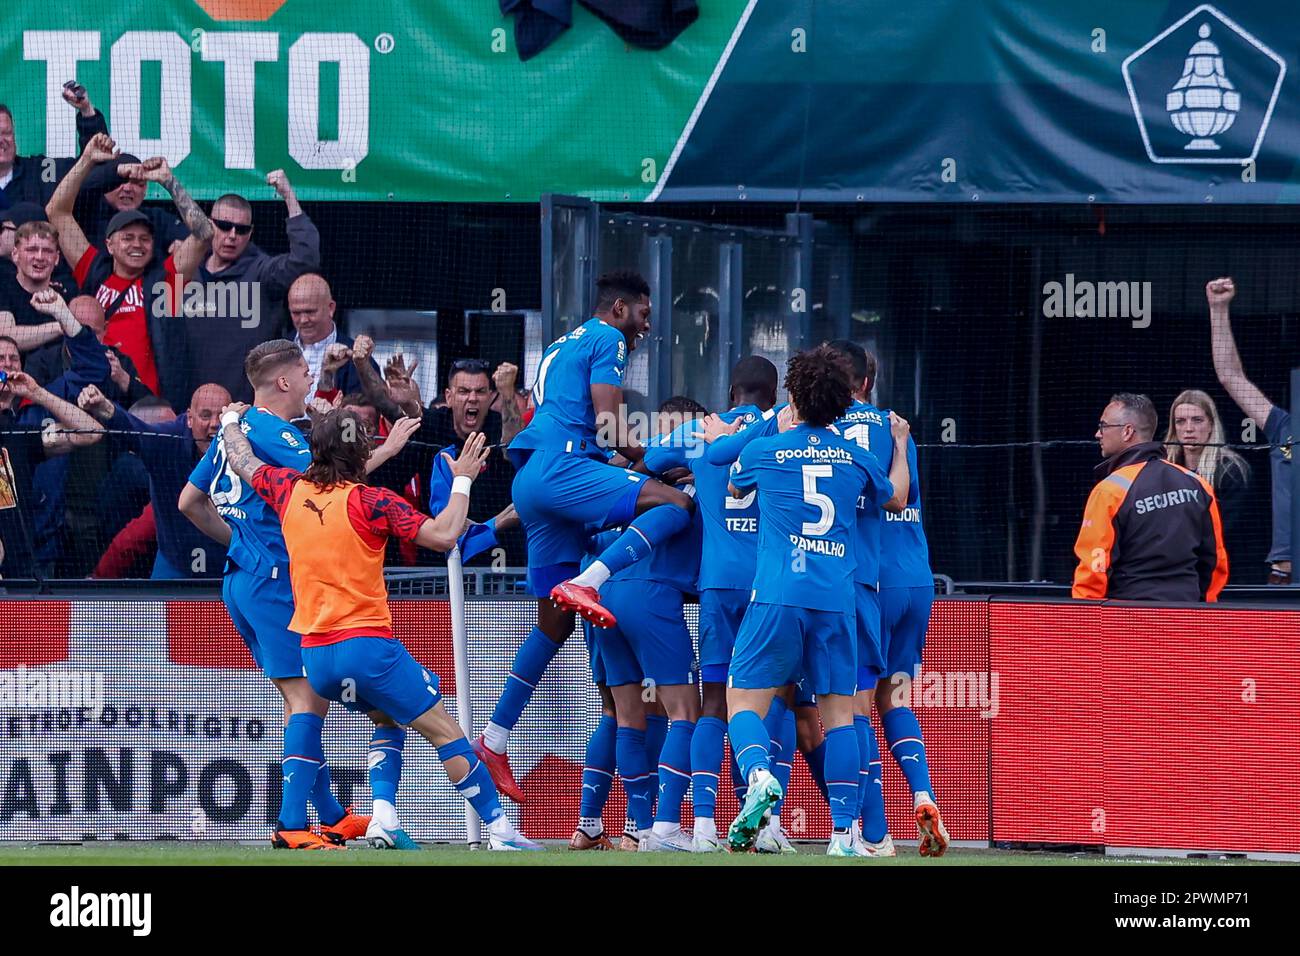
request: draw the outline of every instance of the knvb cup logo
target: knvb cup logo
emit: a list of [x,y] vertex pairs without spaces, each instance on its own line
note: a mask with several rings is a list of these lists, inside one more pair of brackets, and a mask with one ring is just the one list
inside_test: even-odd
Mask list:
[[1255,160],[1263,142],[1287,71],[1282,57],[1214,7],[1203,3],[1123,60],[1122,72],[1148,158],[1156,164],[1241,164]]

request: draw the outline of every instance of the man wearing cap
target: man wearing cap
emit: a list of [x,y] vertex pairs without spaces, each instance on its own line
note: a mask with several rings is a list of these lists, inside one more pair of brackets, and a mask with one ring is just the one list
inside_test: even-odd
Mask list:
[[95,165],[114,158],[114,142],[105,134],[96,135],[60,185],[46,208],[52,225],[58,229],[61,252],[73,264],[77,283],[104,306],[107,321],[105,343],[119,348],[133,360],[145,385],[178,408],[187,406],[196,383],[186,367],[185,325],[167,318],[178,314],[185,281],[197,273],[213,233],[211,222],[173,175],[164,158],[156,156],[132,168],[123,167],[129,176],[159,183],[168,191],[191,232],[174,255],[169,255],[161,267],[150,267],[155,239],[152,223],[139,209],[118,212],[108,224],[106,254],[91,245],[73,215],[74,200],[86,176]]
[[[17,156],[16,139],[13,115],[7,106],[0,104],[0,211],[20,202],[29,202],[44,205],[52,197],[56,184],[68,171],[74,162],[71,158],[57,159],[38,154],[24,157]],[[107,128],[103,115],[93,107],[84,88],[75,85],[62,91],[64,99],[78,111],[76,121],[80,151],[96,133],[107,133]],[[54,174],[51,178],[46,172],[52,166]]]
[[188,234],[186,227],[168,209],[141,206],[148,193],[148,181],[133,173],[142,164],[139,158],[127,153],[122,153],[95,168],[87,177],[78,195],[76,208],[91,245],[104,251],[109,225],[113,218],[123,212],[138,211],[148,217],[153,229],[155,238],[154,257],[151,265],[160,265],[167,255],[173,255]]

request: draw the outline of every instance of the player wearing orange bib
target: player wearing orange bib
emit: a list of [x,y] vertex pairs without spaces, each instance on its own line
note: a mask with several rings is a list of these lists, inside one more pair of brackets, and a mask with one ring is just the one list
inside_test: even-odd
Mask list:
[[542,848],[519,834],[503,813],[490,775],[442,704],[438,676],[423,668],[393,635],[383,570],[386,541],[394,536],[436,551],[450,551],[465,523],[472,479],[479,474],[487,455],[483,434],[471,435],[456,460],[446,457],[454,477],[451,498],[436,518],[425,517],[388,489],[367,487],[363,482],[372,443],[360,417],[338,408],[316,421],[310,435],[312,462],[304,472],[271,466],[258,459],[237,423],[246,406],[235,404],[223,409],[222,426],[229,468],[251,485],[279,516],[288,553],[295,611],[289,630],[302,634],[303,663],[307,679],[317,694],[348,707],[412,727],[435,746],[451,781],[486,823],[492,850],[533,850]]

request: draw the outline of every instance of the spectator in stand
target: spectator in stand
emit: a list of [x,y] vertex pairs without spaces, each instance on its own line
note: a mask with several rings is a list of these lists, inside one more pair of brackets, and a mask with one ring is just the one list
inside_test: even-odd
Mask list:
[[54,281],[53,275],[60,258],[57,232],[48,222],[30,221],[17,228],[10,258],[16,269],[11,277],[0,276],[0,333],[13,337],[25,353],[54,342],[64,334],[60,326],[33,305],[33,297],[47,289],[53,289],[61,299],[68,297],[68,287]]
[[[17,268],[13,256],[17,233],[22,226],[30,222],[49,223],[43,206],[23,202],[0,212],[0,312],[14,310],[7,303],[14,298],[22,287],[17,283]],[[59,255],[52,271],[50,282],[66,299],[76,294],[77,288],[71,269]]]
[[86,234],[92,246],[106,251],[108,228],[114,217],[123,212],[138,212],[147,217],[153,229],[155,241],[151,266],[159,266],[168,255],[174,255],[189,232],[170,210],[154,206],[143,206],[148,192],[148,181],[137,174],[142,160],[130,154],[122,153],[96,168],[87,178],[76,198],[75,210],[79,221],[87,223]]
[[184,324],[167,317],[178,315],[184,277],[194,275],[204,256],[213,232],[211,222],[172,174],[165,160],[157,156],[133,168],[132,174],[162,185],[171,195],[191,231],[174,256],[168,256],[162,267],[150,268],[154,242],[153,226],[139,210],[119,212],[109,225],[106,255],[91,245],[72,215],[73,202],[82,181],[95,164],[114,158],[114,143],[104,134],[96,136],[57,189],[46,210],[57,231],[63,255],[73,263],[78,284],[104,306],[107,320],[106,342],[121,349],[134,361],[141,379],[154,394],[162,395],[176,408],[189,403],[194,381],[186,366],[187,353]]
[[[18,157],[13,114],[7,106],[0,104],[0,210],[21,203],[33,203],[44,206],[52,196],[58,181],[62,179],[73,164],[73,160],[48,158],[40,154],[23,157]],[[76,120],[79,152],[83,150],[95,134],[108,132],[103,115],[93,105],[84,88],[72,82],[72,86],[64,85],[63,98],[78,111]]]
[[1123,393],[1114,395],[1103,411],[1096,434],[1104,460],[1095,470],[1098,482],[1089,496],[1075,549],[1079,561],[1071,595],[1077,599],[1113,599],[1167,602],[1215,602],[1229,575],[1214,490],[1203,478],[1164,459],[1164,446],[1153,440],[1157,424],[1156,411],[1148,396]]
[[[124,406],[130,406],[153,395],[139,377],[133,361],[117,347],[104,344],[106,322],[104,309],[96,299],[86,294],[68,301],[68,309],[81,325],[90,330],[103,349],[109,372],[107,379],[97,384],[108,398]],[[58,343],[56,347],[46,347],[31,354],[26,361],[26,370],[40,383],[50,381],[71,368],[72,356],[67,343]]]
[[151,506],[157,527],[158,550],[151,576],[156,579],[197,578],[219,578],[225,565],[225,549],[198,530],[178,509],[177,502],[195,465],[203,457],[218,429],[221,408],[230,402],[229,394],[222,386],[208,383],[195,390],[188,410],[173,421],[163,424],[149,424],[110,401],[93,385],[79,395],[80,406],[108,425],[115,439],[139,456],[149,474]]
[[1235,295],[1235,284],[1231,278],[1212,279],[1206,287],[1211,323],[1213,362],[1218,379],[1236,404],[1263,432],[1273,447],[1270,454],[1272,490],[1272,543],[1267,558],[1269,565],[1268,584],[1290,584],[1293,580],[1293,544],[1291,540],[1292,478],[1295,436],[1289,411],[1271,401],[1245,374],[1232,332],[1230,320],[1230,303]]
[[[38,571],[34,561],[36,503],[35,468],[42,461],[97,442],[104,435],[102,426],[76,406],[40,386],[20,369],[20,352],[12,339],[0,337],[0,371],[6,372],[6,380],[0,386],[0,471],[8,488],[0,513],[0,538],[6,551],[0,575],[7,578],[30,578]],[[49,429],[44,424],[51,419],[64,430]]]
[[[29,357],[26,371],[50,392],[67,402],[75,404],[78,394],[86,385],[104,381],[109,375],[109,366],[92,329],[82,325],[55,290],[49,287],[32,296],[31,304],[37,315],[55,325],[64,337],[60,342],[37,351]],[[63,537],[65,496],[68,476],[91,456],[102,455],[104,450],[97,444],[43,461],[36,466],[33,479],[41,494],[34,508],[32,528],[36,559],[42,576],[53,576]],[[50,356],[61,358],[66,351],[68,365],[52,370],[48,377],[36,378],[36,373],[45,374],[40,366],[47,363]]]
[[[296,331],[293,341],[300,347],[311,371],[316,392],[331,400],[335,397],[335,392],[346,394],[359,390],[360,380],[354,368],[344,362],[338,365],[331,388],[323,388],[321,382],[322,370],[327,352],[335,343],[351,350],[354,340],[339,332],[334,320],[336,308],[329,285],[323,277],[316,273],[306,273],[294,280],[289,288],[287,301],[290,318]],[[378,375],[378,366],[374,364],[374,370]]]
[[[99,486],[100,530],[103,540],[110,542],[91,576],[112,578],[131,577],[147,578],[151,572],[157,551],[156,530],[150,499],[150,477],[139,457],[119,447],[106,477]],[[150,396],[128,407],[129,414],[149,424],[160,425],[176,420],[176,414],[161,398]],[[111,447],[113,442],[100,443]]]
[[[205,287],[204,302],[209,310],[224,303],[234,303],[241,314],[186,314],[191,366],[198,381],[216,382],[228,388],[235,401],[247,403],[252,400],[252,389],[243,373],[244,358],[254,346],[281,336],[285,329],[285,299],[290,285],[299,277],[320,268],[320,238],[318,230],[302,210],[292,186],[283,170],[274,170],[265,179],[285,203],[289,252],[272,257],[252,243],[252,207],[244,197],[228,193],[215,201],[210,216],[214,229],[211,250],[195,279]],[[240,287],[230,288],[227,283],[240,283]]]
[[1250,466],[1240,454],[1225,446],[1223,426],[1213,399],[1202,390],[1187,389],[1180,393],[1172,404],[1164,443],[1168,460],[1198,474],[1213,488],[1219,505],[1226,551],[1230,561],[1240,567],[1234,556],[1241,557],[1242,512],[1245,506],[1250,476]]
[[[470,519],[482,523],[504,514],[510,505],[514,469],[504,454],[502,417],[488,408],[492,398],[488,364],[479,359],[460,359],[452,364],[443,408],[431,406],[420,411],[421,425],[404,450],[374,474],[374,482],[401,491],[415,477],[419,483],[416,495],[423,505],[431,490],[430,481],[438,450],[454,448],[458,451],[470,435],[481,431],[492,448],[484,472],[477,482],[476,500],[470,503]],[[413,395],[419,398],[408,373],[402,361],[390,362],[387,385],[369,359],[374,347],[373,339],[359,335],[352,351],[353,365],[362,381],[364,394],[386,420],[419,410],[409,407]],[[501,531],[499,540],[509,564],[517,566],[526,562],[521,531],[507,525]],[[514,367],[509,365],[501,379],[508,382],[510,373],[518,374]],[[483,564],[500,557],[488,552],[481,559]],[[401,408],[393,399],[395,393],[408,404]]]

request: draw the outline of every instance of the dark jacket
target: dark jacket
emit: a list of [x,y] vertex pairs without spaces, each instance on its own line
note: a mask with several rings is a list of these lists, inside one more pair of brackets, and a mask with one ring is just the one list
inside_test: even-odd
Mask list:
[[[187,411],[173,421],[157,425],[145,423],[116,406],[114,416],[107,424],[115,439],[139,456],[149,474],[151,501],[157,526],[158,547],[167,562],[187,577],[204,578],[220,578],[225,563],[226,549],[202,533],[178,508],[178,499],[194,467],[202,457],[191,431]],[[194,569],[201,552],[202,556],[201,570]]]
[[[55,175],[49,182],[44,174],[48,157],[39,154],[15,157],[12,180],[0,192],[0,210],[21,202],[33,202],[43,207],[48,204],[59,182],[67,173],[75,162],[75,158],[61,158],[49,160],[54,164]],[[107,125],[102,114],[97,109],[93,116],[87,118],[78,113],[76,119],[78,138],[78,156],[95,134],[102,132],[107,133]]]
[[1095,468],[1099,480],[1089,497],[1074,553],[1079,557],[1072,593],[1074,598],[1113,599],[1170,602],[1215,601],[1227,580],[1228,566],[1217,503],[1211,486],[1194,473],[1165,459],[1162,443],[1146,442],[1131,446]]
[[283,335],[286,328],[285,298],[290,285],[297,277],[320,268],[320,234],[305,213],[285,220],[290,251],[273,257],[250,242],[241,257],[220,273],[211,273],[204,262],[195,279],[207,289],[201,309],[186,311],[185,327],[194,386],[215,382],[227,388],[235,401],[252,402],[252,388],[243,373],[244,358],[254,346]]

